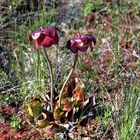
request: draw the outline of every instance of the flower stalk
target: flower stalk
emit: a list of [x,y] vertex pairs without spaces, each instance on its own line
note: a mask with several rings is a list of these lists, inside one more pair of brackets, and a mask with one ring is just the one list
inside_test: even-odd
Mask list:
[[47,63],[49,69],[50,77],[50,88],[51,92],[50,101],[51,108],[51,112],[53,112],[53,98],[54,92],[53,94],[54,90],[54,86],[53,88],[54,84],[52,83],[54,83],[53,78],[53,73],[51,63],[46,51],[44,47],[42,47],[41,51],[42,49],[42,53]]
[[78,59],[78,52],[75,54],[73,66],[72,67],[63,85],[60,91],[59,100],[59,108],[61,108],[61,105],[62,95],[64,91],[65,87],[67,83],[71,77],[71,76],[73,73],[75,69],[76,64]]

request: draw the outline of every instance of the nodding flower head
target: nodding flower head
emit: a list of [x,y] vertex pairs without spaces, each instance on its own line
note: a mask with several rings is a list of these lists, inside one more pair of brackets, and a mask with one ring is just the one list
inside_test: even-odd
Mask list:
[[93,48],[96,43],[96,38],[92,35],[85,34],[87,35],[81,35],[78,33],[75,38],[73,38],[69,39],[66,45],[66,47],[74,53],[77,53],[79,51],[83,52],[88,51],[86,50],[90,47],[92,50]]
[[31,42],[33,39],[36,50],[40,49],[39,48],[39,44],[40,45],[43,47],[47,47],[47,48],[52,46],[53,45],[58,44],[59,40],[58,34],[57,32],[57,28],[53,27],[50,27],[46,29],[43,29],[41,26],[38,30],[32,33],[28,36],[28,38]]

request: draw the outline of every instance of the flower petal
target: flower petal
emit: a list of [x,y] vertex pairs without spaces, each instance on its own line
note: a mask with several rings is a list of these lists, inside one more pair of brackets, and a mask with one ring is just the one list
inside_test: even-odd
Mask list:
[[46,34],[45,35],[50,37],[54,39],[54,44],[58,44],[59,40],[58,34],[56,28],[54,27],[50,27],[47,29],[42,29],[42,33]]
[[34,40],[35,49],[38,51],[39,47],[38,42],[37,40]]
[[78,52],[78,48],[75,46],[71,46],[70,50],[74,53],[77,53]]
[[83,46],[85,47],[77,48],[82,52],[88,51],[86,50],[90,47],[88,46]]
[[32,38],[34,39],[38,39],[39,38],[41,33],[40,32],[36,32],[32,34]]
[[34,40],[34,44],[37,51],[38,50],[38,46],[41,45],[44,47],[50,47],[54,44],[58,44],[59,40],[59,39],[56,28],[54,27],[50,27],[47,29],[43,29],[42,27],[37,30],[39,31],[34,32],[28,36],[28,38],[30,41]]
[[81,37],[81,35],[82,34],[78,33],[77,32],[76,37],[80,38],[78,37]]
[[88,35],[88,34],[83,37],[86,37],[90,42],[91,40],[94,44],[95,46],[96,42],[96,38],[92,35]]
[[55,43],[54,39],[48,36],[46,36],[42,42],[41,45],[44,47],[51,47],[54,43],[55,45]]
[[[77,53],[78,52],[78,48],[75,46],[74,45],[74,44],[75,43],[72,39],[68,41],[66,47],[66,48],[70,50],[74,53]],[[72,45],[71,43],[72,41]]]

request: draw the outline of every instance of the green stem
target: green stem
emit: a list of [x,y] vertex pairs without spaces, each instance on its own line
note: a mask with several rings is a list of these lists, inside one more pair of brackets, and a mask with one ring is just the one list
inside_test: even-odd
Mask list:
[[53,76],[52,67],[48,56],[46,51],[44,47],[42,47],[42,52],[45,59],[48,65],[50,76],[50,81],[51,95],[50,100],[51,108],[52,113],[53,111],[53,90],[54,92],[53,87]]
[[64,89],[67,83],[74,71],[76,64],[76,63],[78,59],[78,53],[76,53],[74,60],[74,62],[70,72],[69,73],[66,80],[65,81],[60,92],[59,99],[59,108],[61,108],[61,103],[62,95],[64,91]]

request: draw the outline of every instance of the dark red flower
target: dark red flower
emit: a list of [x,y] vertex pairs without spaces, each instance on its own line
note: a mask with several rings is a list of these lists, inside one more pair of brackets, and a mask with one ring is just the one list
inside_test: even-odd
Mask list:
[[96,38],[94,36],[90,35],[86,34],[88,35],[83,35],[77,34],[75,38],[70,38],[72,39],[68,40],[66,47],[72,51],[73,53],[77,53],[79,49],[82,53],[83,52],[88,51],[86,50],[90,47],[92,50],[93,48],[93,47],[96,43]]
[[57,29],[54,27],[50,27],[46,29],[43,29],[41,26],[38,31],[34,32],[33,33],[29,35],[29,39],[30,41],[34,40],[34,44],[37,51],[39,47],[37,46],[41,45],[43,47],[47,47],[47,48],[52,46],[53,45],[58,44],[59,40],[58,33],[57,34]]

